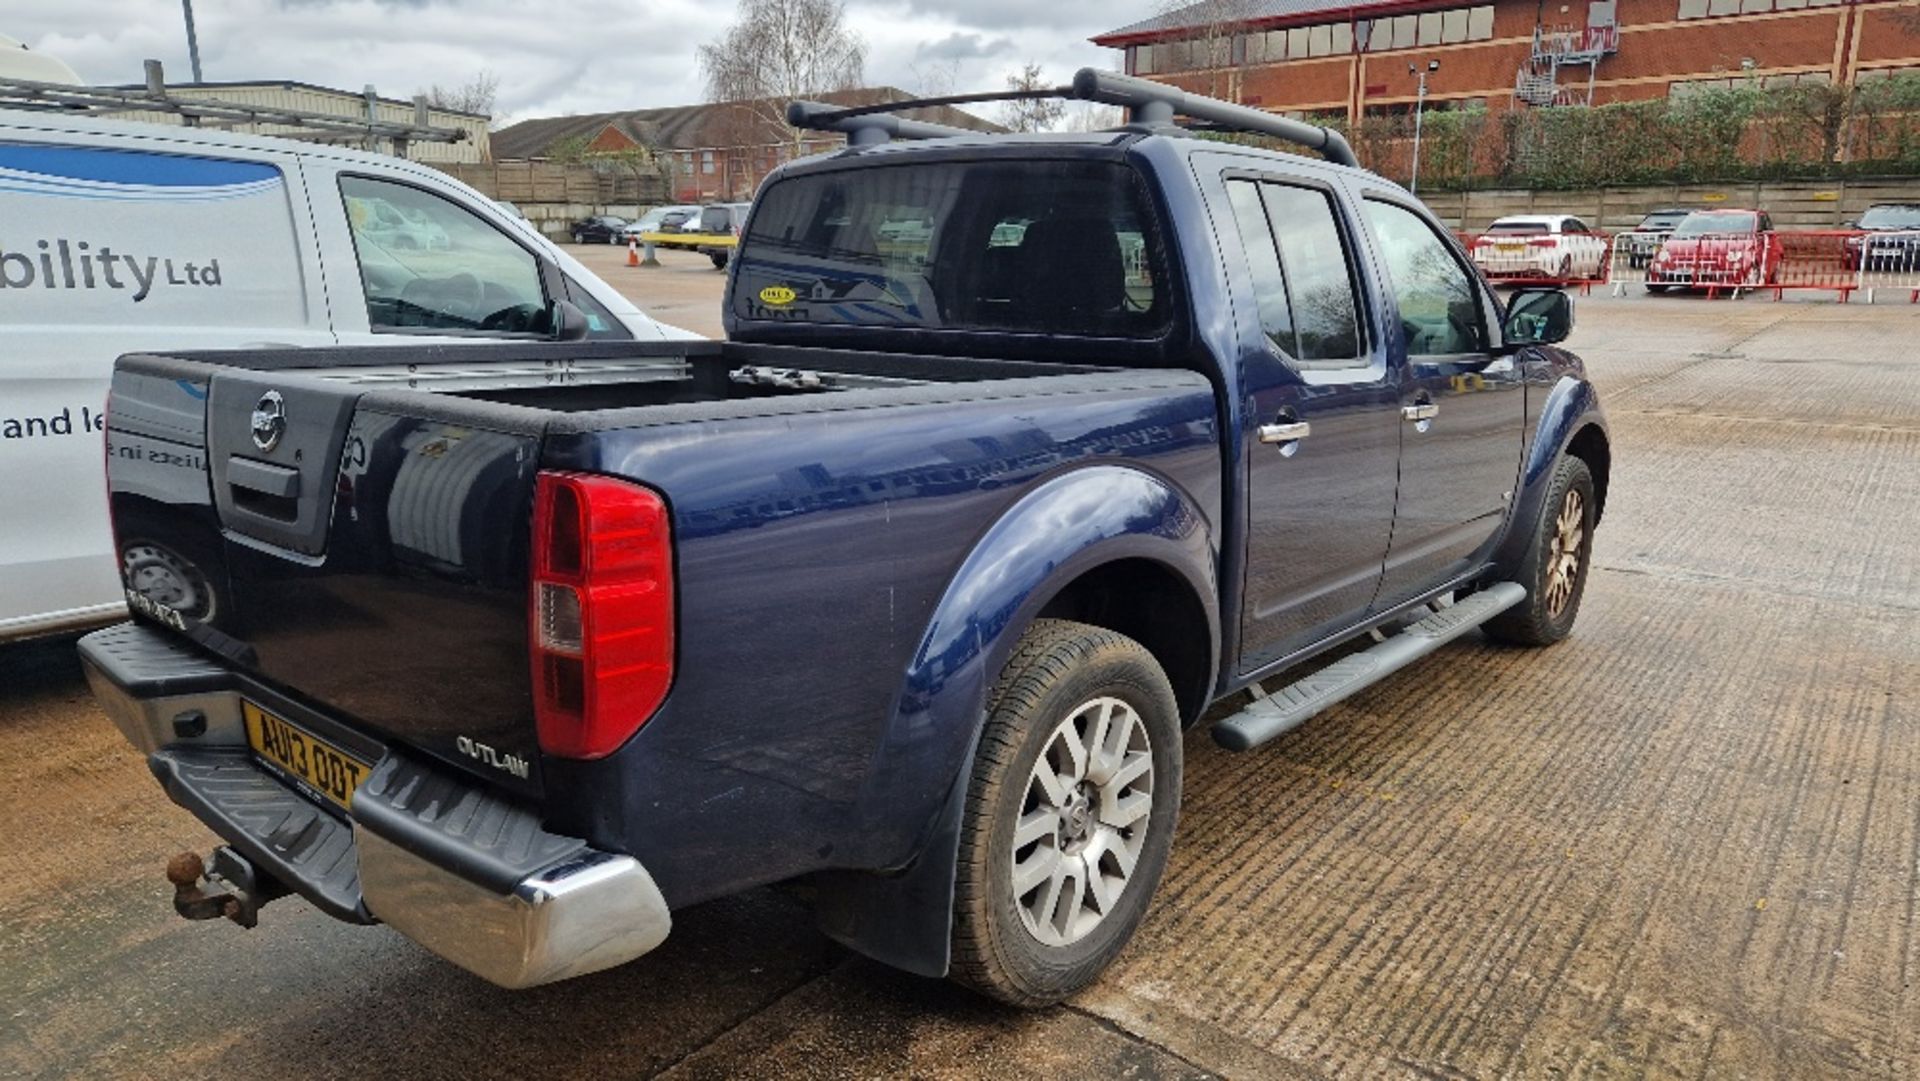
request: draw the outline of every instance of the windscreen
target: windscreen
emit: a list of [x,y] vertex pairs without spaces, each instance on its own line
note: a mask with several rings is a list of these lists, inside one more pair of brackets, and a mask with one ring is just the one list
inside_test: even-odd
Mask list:
[[1675,230],[1673,234],[1680,237],[1711,235],[1745,235],[1755,231],[1755,217],[1750,213],[1696,213],[1689,215]]
[[1858,227],[1865,229],[1902,230],[1920,230],[1920,206],[1894,205],[1882,205],[1869,208],[1858,221]]
[[1151,338],[1168,326],[1171,307],[1149,200],[1137,172],[1115,162],[1030,160],[895,165],[817,173],[779,181],[762,194],[741,246],[733,296],[734,312],[740,319],[899,328],[1031,332],[1073,336]]

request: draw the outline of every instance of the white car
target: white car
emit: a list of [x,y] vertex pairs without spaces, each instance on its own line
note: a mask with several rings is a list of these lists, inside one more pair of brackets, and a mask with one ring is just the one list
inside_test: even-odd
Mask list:
[[1584,221],[1571,215],[1526,215],[1499,218],[1470,242],[1469,253],[1474,264],[1491,280],[1581,281],[1599,279],[1605,271],[1609,238],[1590,229]]
[[336,147],[218,131],[0,109],[0,509],[0,641],[124,619],[121,573],[173,594],[185,611],[199,603],[194,579],[160,545],[133,545],[117,558],[107,518],[103,470],[104,407],[114,360],[132,351],[351,345],[381,346],[555,337],[557,325],[592,338],[660,340],[695,336],[656,322],[570,256],[478,192],[423,164]]

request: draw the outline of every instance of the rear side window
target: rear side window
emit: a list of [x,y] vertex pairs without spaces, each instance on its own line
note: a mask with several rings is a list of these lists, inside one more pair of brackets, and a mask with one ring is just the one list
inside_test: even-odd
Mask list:
[[738,318],[884,327],[1051,333],[1070,336],[1151,338],[1166,331],[1171,310],[1156,231],[1144,185],[1132,169],[1116,163],[1077,160],[908,164],[803,175],[780,182],[763,192],[742,246],[733,297]]
[[1329,194],[1324,191],[1278,183],[1235,180],[1227,183],[1230,201],[1247,252],[1264,330],[1271,341],[1294,362],[1308,367],[1343,367],[1360,363],[1361,346],[1356,295],[1348,254]]
[[538,264],[534,255],[471,212],[444,198],[408,185],[344,175],[340,184],[366,296],[370,326],[375,331],[433,329],[470,332],[547,333],[549,316]]

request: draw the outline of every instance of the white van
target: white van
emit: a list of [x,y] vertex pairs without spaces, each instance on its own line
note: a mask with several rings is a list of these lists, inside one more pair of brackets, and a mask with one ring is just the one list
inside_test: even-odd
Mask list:
[[[0,640],[76,628],[117,618],[125,610],[103,495],[103,409],[114,358],[132,351],[327,345],[366,345],[547,337],[561,299],[583,313],[589,338],[657,339],[695,337],[650,319],[576,261],[478,192],[433,169],[395,158],[280,139],[26,111],[0,111]],[[128,571],[138,576],[170,577],[164,553],[128,552],[126,558],[160,560]]]

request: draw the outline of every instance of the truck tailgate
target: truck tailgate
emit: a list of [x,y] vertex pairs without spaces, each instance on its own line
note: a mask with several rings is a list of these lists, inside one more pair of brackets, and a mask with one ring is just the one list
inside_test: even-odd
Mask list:
[[397,741],[527,796],[540,794],[540,778],[526,642],[529,514],[541,434],[540,411],[445,396],[383,391],[299,371],[259,371],[172,358],[129,357],[116,370],[109,410],[108,451],[110,499],[132,608],[149,619],[168,625],[261,682],[331,715],[373,739]]

